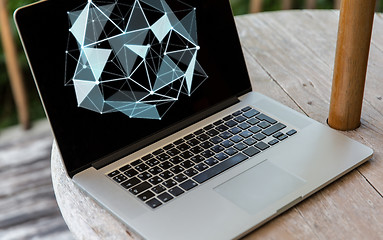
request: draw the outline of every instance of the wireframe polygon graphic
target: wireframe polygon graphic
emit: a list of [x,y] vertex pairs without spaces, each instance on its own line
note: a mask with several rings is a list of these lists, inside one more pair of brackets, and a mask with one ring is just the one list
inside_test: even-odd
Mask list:
[[197,39],[196,8],[181,2],[177,2],[177,10],[173,11],[164,0],[98,1],[88,0],[87,3],[68,13],[70,28],[66,58],[66,69],[65,86],[73,85],[79,106],[103,114],[119,111],[132,118],[161,119],[182,94],[189,96],[209,77],[197,61],[197,54],[200,49]]

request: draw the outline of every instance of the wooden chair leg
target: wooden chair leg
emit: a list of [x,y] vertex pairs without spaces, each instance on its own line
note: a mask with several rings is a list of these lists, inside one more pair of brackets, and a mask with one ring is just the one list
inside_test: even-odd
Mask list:
[[261,12],[262,10],[262,4],[263,0],[250,0],[250,5],[249,7],[250,11],[248,12],[253,13]]
[[376,0],[342,0],[340,14],[338,36],[332,90],[328,123],[331,127],[340,130],[352,130],[360,127],[360,122],[363,99],[365,82],[372,30]]
[[28,105],[27,96],[21,72],[20,66],[18,60],[16,48],[12,34],[9,19],[9,15],[7,9],[7,0],[0,0],[0,19],[2,43],[6,59],[6,63],[7,69],[11,84],[13,94],[17,108],[20,123],[21,123],[25,130],[30,127],[30,118],[28,109]]

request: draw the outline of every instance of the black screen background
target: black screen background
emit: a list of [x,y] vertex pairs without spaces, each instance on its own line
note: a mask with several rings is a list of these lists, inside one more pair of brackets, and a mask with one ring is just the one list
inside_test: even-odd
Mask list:
[[[167,131],[176,123],[232,97],[238,96],[250,91],[251,87],[230,7],[228,1],[216,0],[185,0],[184,2],[197,8],[197,20],[198,42],[201,48],[198,54],[197,60],[209,77],[190,97],[181,97],[171,108],[162,120],[132,119],[120,112],[101,115],[101,114],[85,109],[77,107],[77,103],[74,88],[70,86],[64,87],[65,61],[65,53],[67,45],[69,26],[67,12],[83,4],[87,0],[48,0],[48,1],[22,9],[15,15],[18,25],[37,85],[68,173],[71,175],[87,167],[95,161],[107,156],[112,153],[138,142],[147,136],[153,136],[160,131]],[[171,8],[174,0],[167,1]]]

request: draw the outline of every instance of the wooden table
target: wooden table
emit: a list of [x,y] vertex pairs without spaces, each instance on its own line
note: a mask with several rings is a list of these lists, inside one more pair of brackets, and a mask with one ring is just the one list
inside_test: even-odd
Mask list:
[[[339,11],[285,11],[256,14],[236,17],[237,25],[254,90],[271,97],[300,112],[324,124],[328,115],[337,33]],[[383,239],[383,85],[383,15],[377,14],[375,18],[362,119],[362,126],[358,129],[344,134],[373,148],[375,152],[373,159],[347,175],[250,234],[244,239]],[[54,144],[52,159],[53,182],[58,202],[68,226],[78,239],[129,239],[130,236],[122,225],[77,188],[66,176],[55,145]]]

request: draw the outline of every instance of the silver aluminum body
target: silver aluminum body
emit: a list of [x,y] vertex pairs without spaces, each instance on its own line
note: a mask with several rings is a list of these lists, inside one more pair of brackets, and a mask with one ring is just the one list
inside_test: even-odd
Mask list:
[[[241,97],[239,103],[156,143],[130,155],[99,170],[90,168],[74,176],[74,182],[125,224],[129,230],[145,239],[167,240],[174,239],[192,240],[199,239],[228,239],[239,238],[254,229],[276,216],[361,164],[371,158],[373,153],[371,149],[273,100],[258,93],[252,92]],[[129,162],[139,158],[227,115],[248,105],[253,107],[297,130],[297,134],[234,167],[160,207],[153,210],[144,203],[108,178],[105,174]],[[280,176],[274,173],[280,171],[297,183],[286,192],[284,181],[273,183],[271,190],[267,182]],[[251,195],[259,195],[270,196],[270,200],[264,198],[262,203],[253,200],[248,196],[237,196],[234,202],[227,190],[245,192]],[[257,181],[242,181],[248,179],[254,179],[249,169],[255,169],[263,177],[272,176],[272,179],[267,179],[261,184]],[[268,172],[269,166],[278,171]],[[235,204],[236,201],[241,201],[241,205]],[[240,185],[237,180],[242,180]]]

